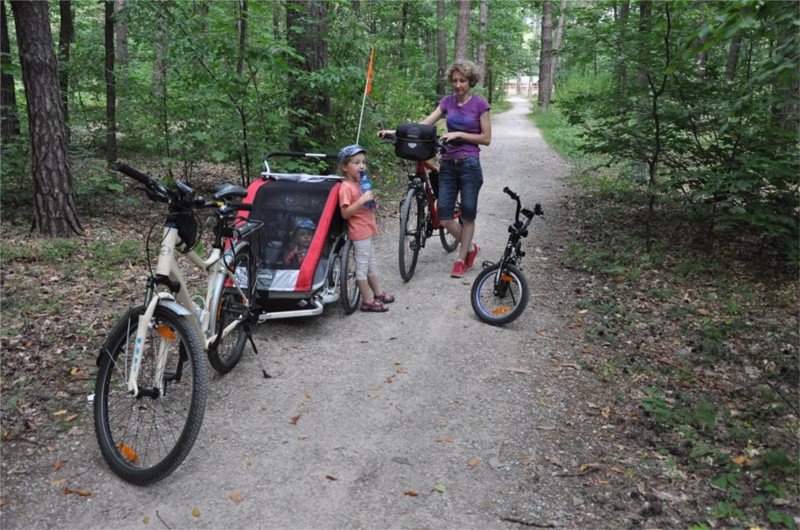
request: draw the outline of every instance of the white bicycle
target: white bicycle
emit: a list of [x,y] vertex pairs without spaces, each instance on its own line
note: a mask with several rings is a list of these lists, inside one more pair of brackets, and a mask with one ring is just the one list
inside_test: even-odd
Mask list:
[[[114,327],[106,339],[99,354],[94,403],[94,420],[97,439],[103,456],[114,473],[126,481],[138,485],[152,484],[172,473],[188,455],[200,430],[207,398],[208,374],[204,356],[206,352],[210,363],[219,373],[227,373],[238,363],[248,339],[255,350],[250,328],[258,309],[253,306],[254,270],[248,236],[255,233],[263,223],[240,218],[237,211],[251,209],[251,205],[240,203],[247,193],[243,187],[230,184],[219,186],[211,201],[207,201],[182,181],[167,188],[151,177],[123,164],[118,164],[117,170],[141,183],[150,200],[169,204],[155,272],[151,270],[147,282],[143,304],[130,309]],[[216,217],[212,250],[205,260],[194,250],[198,237],[198,221],[194,210],[212,209]],[[183,253],[191,264],[207,272],[206,297],[190,291],[176,259],[179,253]]]

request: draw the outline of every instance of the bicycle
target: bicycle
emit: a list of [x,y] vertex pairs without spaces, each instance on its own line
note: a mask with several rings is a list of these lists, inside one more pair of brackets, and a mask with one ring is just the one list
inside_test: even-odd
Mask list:
[[[151,269],[146,285],[144,303],[131,308],[115,325],[105,340],[99,353],[94,402],[94,425],[101,453],[113,472],[129,483],[145,486],[166,477],[178,467],[189,453],[198,435],[203,418],[208,390],[208,369],[202,353],[207,353],[210,364],[221,373],[228,373],[240,360],[248,339],[256,352],[250,327],[258,310],[252,305],[254,285],[250,243],[245,239],[262,225],[261,221],[250,221],[240,218],[237,211],[251,209],[250,205],[239,202],[247,195],[244,187],[228,184],[219,186],[211,201],[207,201],[182,181],[167,187],[140,171],[121,163],[115,169],[143,184],[148,199],[169,204],[155,272]],[[212,248],[208,258],[202,259],[194,249],[198,240],[198,221],[194,211],[199,209],[212,209],[216,217]],[[191,294],[176,259],[176,252],[184,254],[190,263],[207,273],[206,297]],[[151,231],[147,238],[148,262]]]
[[[458,247],[458,240],[446,230],[440,222],[437,204],[438,180],[438,168],[427,159],[416,159],[408,158],[416,161],[414,172],[408,175],[409,181],[406,194],[400,203],[399,264],[401,276],[406,283],[412,278],[417,264],[420,249],[425,247],[427,239],[432,236],[434,231],[438,231],[443,248],[449,254]],[[434,148],[430,154],[430,158],[445,151],[447,143],[434,135],[428,141],[433,143]],[[385,134],[384,140],[396,146],[400,140],[396,134]],[[455,216],[456,221],[460,218],[460,205],[456,201]],[[428,126],[434,132],[433,126]]]
[[[529,289],[527,281],[520,268],[520,262],[525,253],[521,247],[521,239],[528,237],[528,228],[534,216],[544,216],[541,205],[536,203],[533,210],[524,207],[518,194],[506,187],[502,190],[516,201],[515,219],[508,227],[509,236],[503,253],[498,263],[483,262],[481,271],[474,280],[471,290],[471,304],[475,313],[481,321],[494,326],[502,326],[515,320],[524,312],[529,299]],[[520,214],[526,218],[521,221]]]

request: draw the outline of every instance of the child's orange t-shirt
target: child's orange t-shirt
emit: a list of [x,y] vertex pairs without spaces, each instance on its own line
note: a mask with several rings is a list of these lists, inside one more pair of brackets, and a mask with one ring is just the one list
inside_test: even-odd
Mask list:
[[[378,229],[373,209],[362,207],[347,220],[348,226],[348,237],[353,241],[357,241],[366,239],[378,233]],[[340,187],[339,192],[339,204],[340,208],[345,208],[355,203],[362,194],[360,186],[352,181],[345,180]]]

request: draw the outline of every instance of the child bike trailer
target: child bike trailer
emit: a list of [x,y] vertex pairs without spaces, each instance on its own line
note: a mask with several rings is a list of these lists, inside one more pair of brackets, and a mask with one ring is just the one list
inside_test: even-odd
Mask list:
[[279,157],[291,159],[293,168],[307,162],[309,166],[329,159],[338,160],[337,155],[293,152],[276,152],[265,155],[266,171],[248,187],[244,202],[252,204],[253,208],[248,214],[248,218],[264,222],[262,227],[249,237],[255,258],[255,293],[259,322],[271,319],[319,315],[325,305],[340,300],[347,314],[353,313],[361,296],[355,282],[352,244],[348,241],[346,223],[339,210],[338,191],[343,177],[332,175],[320,175],[305,173],[277,173],[270,168],[270,160]]

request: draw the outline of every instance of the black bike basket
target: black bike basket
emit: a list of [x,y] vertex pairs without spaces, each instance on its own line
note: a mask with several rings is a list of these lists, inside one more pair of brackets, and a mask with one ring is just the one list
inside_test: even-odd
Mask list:
[[423,161],[428,160],[434,157],[436,153],[436,128],[432,125],[425,125],[413,123],[400,124],[396,129],[395,155],[400,158],[416,161]]

